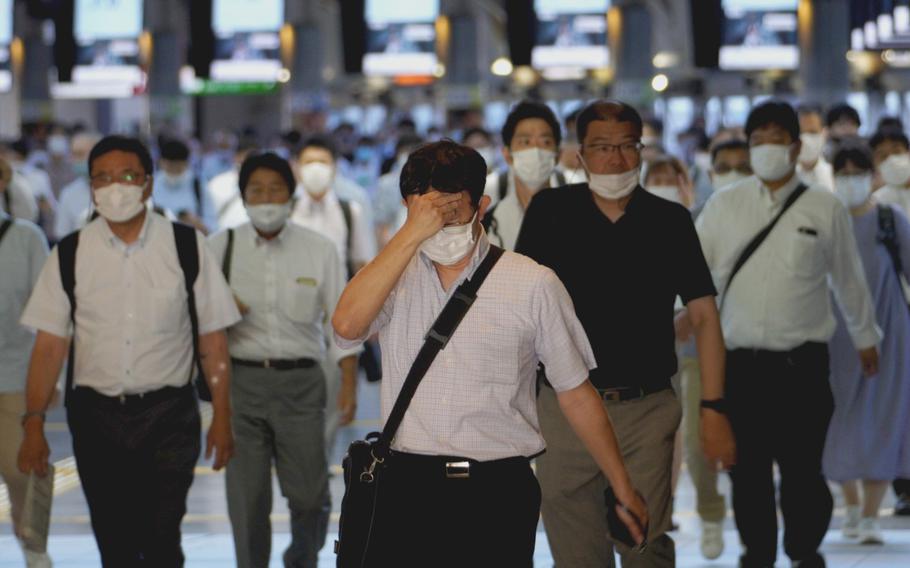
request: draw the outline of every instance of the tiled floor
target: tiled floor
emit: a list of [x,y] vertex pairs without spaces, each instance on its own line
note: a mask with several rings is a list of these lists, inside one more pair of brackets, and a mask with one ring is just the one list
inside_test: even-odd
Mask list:
[[[86,506],[72,464],[69,439],[60,410],[49,419],[49,440],[52,447],[52,458],[64,475],[58,477],[58,493],[54,505],[49,551],[57,568],[95,568],[99,565],[98,554],[91,533]],[[184,536],[183,542],[188,568],[226,567],[233,564],[233,546],[226,511],[223,475],[212,471],[201,462],[188,502],[188,513],[183,526]],[[839,533],[842,511],[838,509],[823,548],[830,568],[910,568],[910,519],[883,518],[887,545],[876,547],[861,546],[843,541]],[[708,561],[700,556],[698,541],[698,521],[694,509],[694,492],[684,470],[678,489],[675,518],[681,529],[672,534],[677,543],[677,566],[689,568],[713,567],[720,568],[735,567],[739,552],[738,539],[732,521],[728,519],[725,532],[727,550],[718,560]],[[331,545],[337,531],[337,514],[343,489],[337,466],[349,442],[378,427],[377,388],[373,385],[363,385],[358,423],[340,433],[333,451],[332,462],[335,466],[331,486],[334,497],[334,511],[329,538],[320,558],[321,567],[335,566]],[[12,538],[4,487],[0,487],[0,568],[21,567],[23,563],[16,541]],[[275,484],[276,499],[273,515],[273,558],[271,566],[281,567],[280,557],[289,540],[286,507]],[[534,564],[539,567],[553,566],[545,534],[540,528]],[[788,566],[781,551],[778,566]],[[720,483],[728,491],[725,477]],[[889,499],[884,506],[889,507],[894,503]]]

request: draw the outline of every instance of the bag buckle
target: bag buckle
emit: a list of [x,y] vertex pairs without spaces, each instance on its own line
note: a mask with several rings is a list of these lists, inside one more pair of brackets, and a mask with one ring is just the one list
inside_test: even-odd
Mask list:
[[370,484],[375,480],[375,476],[374,472],[377,465],[384,463],[385,459],[378,458],[375,454],[373,449],[371,449],[370,453],[373,459],[369,466],[360,474],[360,481],[364,483]]
[[453,479],[465,479],[470,477],[470,462],[466,461],[460,461],[456,462],[448,462],[445,464],[446,474],[446,478]]

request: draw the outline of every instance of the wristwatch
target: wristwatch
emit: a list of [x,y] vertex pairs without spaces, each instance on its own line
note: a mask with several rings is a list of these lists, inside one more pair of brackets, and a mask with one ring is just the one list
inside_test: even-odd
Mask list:
[[36,416],[41,418],[43,422],[45,419],[45,412],[39,411],[28,411],[23,414],[21,418],[21,425],[24,427],[29,418]]
[[709,400],[701,399],[700,404],[701,408],[706,408],[725,415],[728,413],[727,403],[725,399],[722,398],[718,399]]

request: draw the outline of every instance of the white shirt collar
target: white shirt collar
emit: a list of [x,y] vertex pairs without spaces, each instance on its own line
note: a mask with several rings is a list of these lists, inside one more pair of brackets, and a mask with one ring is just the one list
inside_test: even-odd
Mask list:
[[138,247],[142,247],[146,244],[148,235],[149,227],[152,222],[152,217],[159,214],[147,209],[145,213],[145,218],[137,240],[133,243],[129,244],[125,243],[111,231],[110,227],[107,220],[100,216],[96,219],[100,223],[104,238],[104,240],[112,247],[126,250]]
[[800,177],[794,169],[792,178],[783,186],[772,192],[762,180],[758,177],[760,191],[763,198],[768,206],[772,207],[783,203],[796,188],[800,185],[801,181]]

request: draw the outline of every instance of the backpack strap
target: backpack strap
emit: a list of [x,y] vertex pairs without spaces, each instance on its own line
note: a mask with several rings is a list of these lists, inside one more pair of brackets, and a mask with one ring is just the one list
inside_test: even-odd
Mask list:
[[878,242],[882,244],[886,249],[890,257],[894,269],[899,279],[900,279],[903,273],[903,269],[895,222],[894,211],[888,205],[879,204],[877,207],[879,231],[877,237]]
[[565,176],[561,170],[555,169],[554,174],[557,183],[556,187],[561,187],[567,185],[567,181]]
[[203,209],[202,190],[200,182],[198,178],[194,176],[193,181],[193,191],[196,203],[196,215],[201,219],[203,216]]
[[490,238],[495,237],[499,242],[499,246],[502,246],[502,239],[498,232],[498,224],[495,215],[495,211],[501,202],[498,202],[487,210],[481,222],[484,229]]
[[227,244],[222,263],[222,272],[227,282],[230,282],[230,278],[233,254],[234,242],[234,229],[230,227],[227,231]]
[[[187,295],[187,302],[192,331],[193,353],[194,364],[190,379],[194,372],[200,377],[204,377],[199,352],[199,326],[194,289],[194,284],[199,272],[199,259],[195,229],[182,223],[172,222],[173,229],[179,262],[184,275],[184,282]],[[200,392],[200,398],[204,399],[204,392]],[[197,383],[197,388],[201,389],[201,385]]]
[[498,181],[498,195],[499,201],[503,200],[506,196],[508,192],[508,170],[504,170],[499,172]]
[[64,405],[68,407],[70,402],[70,394],[74,386],[74,363],[76,327],[75,314],[76,308],[75,283],[75,262],[79,239],[79,231],[75,231],[64,238],[57,245],[59,271],[63,289],[70,303],[70,318],[72,326],[67,367],[64,397]]
[[344,220],[347,232],[346,239],[346,251],[347,269],[349,274],[349,278],[354,276],[353,263],[351,256],[353,239],[353,216],[350,202],[339,198],[339,203],[341,207]]
[[0,243],[3,239],[10,227],[12,226],[13,222],[12,217],[4,220],[0,226]]

